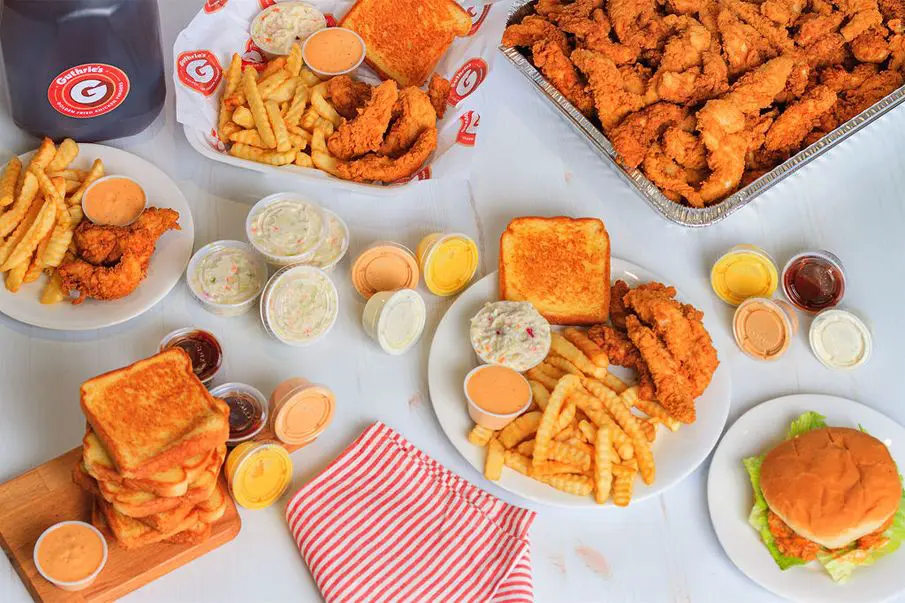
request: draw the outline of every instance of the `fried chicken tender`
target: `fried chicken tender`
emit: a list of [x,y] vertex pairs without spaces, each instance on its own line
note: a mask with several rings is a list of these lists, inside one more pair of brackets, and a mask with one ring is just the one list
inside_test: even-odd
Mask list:
[[604,350],[611,364],[634,370],[637,375],[639,389],[638,394],[641,399],[648,400],[654,400],[656,395],[653,381],[649,371],[639,351],[625,333],[606,325],[594,325],[588,332],[588,337]]
[[758,5],[740,0],[723,0],[730,10],[743,21],[747,23],[766,39],[771,46],[780,53],[794,49],[794,43],[785,28],[777,25],[769,19],[763,16]]
[[886,35],[886,30],[883,25],[871,27],[856,37],[851,41],[849,46],[854,57],[859,61],[869,63],[883,63],[889,56],[890,52],[889,45]]
[[577,67],[587,76],[593,97],[593,102],[596,107],[598,116],[604,131],[607,132],[619,124],[625,116],[642,108],[645,103],[641,96],[628,92],[625,88],[624,81],[621,73],[613,61],[600,53],[585,49],[577,49],[572,54],[572,59]]
[[128,296],[134,291],[146,276],[146,270],[143,266],[142,258],[132,253],[127,253],[113,266],[98,266],[81,259],[77,259],[64,263],[57,269],[61,278],[64,291],[78,291],[79,296],[71,302],[76,305],[81,304],[88,297],[100,300],[114,300]]
[[408,150],[424,129],[436,128],[437,115],[430,98],[427,93],[416,87],[409,87],[401,90],[397,103],[399,111],[399,115],[390,128],[383,142],[379,147],[378,154],[393,157],[397,157]]
[[125,227],[97,225],[85,220],[76,228],[73,238],[80,258],[91,264],[100,265],[108,265],[118,262],[126,251],[131,251],[145,259],[150,258],[153,253],[157,239],[165,232],[172,229],[179,229],[178,221],[179,213],[169,208],[159,208],[153,207],[145,210],[133,224]]
[[611,290],[609,314],[610,320],[615,328],[622,331],[626,331],[625,319],[628,313],[627,309],[624,302],[624,296],[630,289],[627,283],[621,280],[618,280],[612,285]]
[[686,130],[679,126],[673,126],[666,129],[663,134],[662,141],[663,150],[668,157],[683,167],[695,169],[706,169],[707,165],[706,156],[706,149],[701,139],[690,130]]
[[636,315],[629,315],[627,319],[628,336],[638,349],[648,368],[655,386],[657,399],[674,418],[685,423],[694,423],[696,416],[690,384],[680,370],[679,362],[672,356],[663,343],[649,327],[643,326]]
[[427,92],[438,119],[443,119],[447,108],[451,85],[449,81],[435,73],[431,76]]
[[589,116],[593,113],[594,102],[570,59],[557,44],[544,40],[532,45],[532,53],[535,65],[557,90],[583,114]]
[[645,157],[642,167],[644,173],[650,181],[660,188],[664,195],[673,201],[680,202],[685,199],[691,207],[704,207],[705,203],[695,186],[703,180],[699,175],[699,171],[693,168],[687,168],[680,165],[665,153],[659,143],[654,143]]
[[767,0],[760,5],[760,11],[764,16],[772,21],[776,24],[783,27],[789,27],[793,25],[801,14],[807,5],[807,0]]
[[795,42],[800,46],[806,47],[811,45],[828,35],[833,33],[837,33],[844,19],[842,13],[835,11],[827,15],[815,13],[810,13],[803,16],[800,20],[798,26],[798,31],[795,36]]
[[549,41],[558,45],[565,54],[570,53],[572,49],[567,37],[563,31],[547,20],[537,16],[528,15],[519,23],[509,25],[504,31],[501,44],[513,47],[530,47],[541,41]]
[[789,147],[797,147],[808,133],[818,124],[821,116],[831,110],[837,99],[837,94],[830,87],[823,85],[818,85],[813,88],[798,101],[788,106],[774,122],[766,134],[765,141],[765,148],[769,150],[777,150]]
[[670,32],[669,27],[664,23],[663,18],[657,11],[657,5],[655,0],[609,0],[605,9],[615,32],[621,42],[626,45],[643,49],[655,49],[660,47],[662,41]]
[[629,115],[616,127],[611,132],[610,139],[623,164],[630,169],[634,169],[640,165],[654,141],[658,139],[667,127],[683,120],[687,113],[683,108],[673,104],[664,102],[658,102]]
[[391,118],[394,105],[398,97],[398,88],[395,80],[387,80],[374,89],[371,97],[355,118],[340,125],[327,141],[327,147],[331,154],[340,159],[346,160],[363,155],[380,147]]
[[339,114],[348,120],[354,119],[358,114],[358,109],[364,106],[370,98],[372,93],[372,87],[365,82],[354,80],[349,75],[341,75],[328,80],[326,86],[331,103]]
[[727,61],[729,76],[733,78],[761,65],[767,60],[776,56],[776,52],[765,38],[752,27],[742,21],[727,9],[721,9],[717,17],[717,24],[722,43],[722,49]]
[[360,182],[370,181],[391,182],[408,177],[417,172],[437,146],[437,130],[435,126],[422,131],[408,150],[400,156],[395,158],[370,153],[356,160],[338,163],[336,168],[339,175],[344,179]]

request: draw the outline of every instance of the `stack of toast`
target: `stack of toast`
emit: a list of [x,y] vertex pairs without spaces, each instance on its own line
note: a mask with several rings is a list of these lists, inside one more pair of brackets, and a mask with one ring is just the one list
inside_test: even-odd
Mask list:
[[220,477],[229,431],[229,408],[224,402],[212,396],[194,374],[189,357],[180,348],[173,348],[127,367],[101,375],[84,383],[81,389],[81,405],[88,422],[81,459],[73,471],[73,479],[79,486],[93,494],[92,524],[112,534],[121,546],[130,549],[157,542],[198,544],[210,537],[211,527],[227,510],[228,495]]

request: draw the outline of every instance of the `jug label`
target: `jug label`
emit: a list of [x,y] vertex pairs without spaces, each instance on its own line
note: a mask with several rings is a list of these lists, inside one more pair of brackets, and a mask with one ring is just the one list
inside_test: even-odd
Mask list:
[[214,54],[207,50],[197,50],[182,52],[177,59],[177,71],[180,81],[186,86],[205,96],[209,96],[215,92],[222,78],[222,67]]
[[130,88],[129,78],[124,71],[112,65],[96,63],[88,63],[72,67],[59,74],[50,84],[48,90],[48,101],[54,109],[65,116],[79,119],[92,118],[109,113],[121,105],[128,95]]

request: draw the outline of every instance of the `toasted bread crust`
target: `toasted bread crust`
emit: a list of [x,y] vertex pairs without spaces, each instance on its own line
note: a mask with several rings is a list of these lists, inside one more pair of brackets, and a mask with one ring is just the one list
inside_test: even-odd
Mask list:
[[366,61],[383,79],[393,79],[403,86],[419,86],[424,83],[456,37],[466,35],[470,32],[472,23],[470,15],[454,0],[358,0],[342,19],[339,25],[353,30],[361,36],[366,45]]
[[499,260],[500,298],[509,301],[530,301],[551,324],[566,325],[587,325],[606,321],[609,313],[610,285],[610,257],[609,238],[603,222],[595,218],[573,218],[560,216],[551,218],[539,217],[524,217],[514,219],[501,236]]
[[229,410],[225,403],[212,397],[193,372],[188,354],[177,348],[171,349],[123,368],[108,372],[84,383],[81,389],[81,405],[88,422],[111,457],[119,474],[127,478],[147,478],[158,472],[181,464],[191,457],[204,453],[224,443],[229,434],[228,417]]

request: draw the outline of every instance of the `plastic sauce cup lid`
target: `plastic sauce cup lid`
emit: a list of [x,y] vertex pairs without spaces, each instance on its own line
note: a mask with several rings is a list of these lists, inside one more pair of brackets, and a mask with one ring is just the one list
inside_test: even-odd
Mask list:
[[404,246],[390,242],[382,242],[372,245],[358,256],[352,267],[352,276],[353,284],[358,292],[367,299],[377,292],[413,288],[417,285],[420,278],[420,273],[414,254]]
[[820,362],[829,368],[846,370],[855,368],[869,361],[872,350],[872,336],[870,331],[862,320],[850,312],[840,309],[827,309],[817,315],[811,325],[809,332],[809,342],[813,352]]
[[797,331],[797,320],[791,307],[780,301],[763,298],[750,298],[741,303],[735,313],[733,323],[733,332],[737,345],[750,357],[760,360],[774,360],[784,354],[791,344],[792,338]]
[[229,486],[234,499],[242,506],[251,509],[259,509],[271,505],[283,494],[290,484],[292,476],[292,462],[287,451],[280,444],[269,442],[244,442],[230,453],[227,466]]
[[275,412],[274,419],[274,432],[280,440],[288,444],[297,445],[305,444],[317,438],[326,428],[332,420],[335,407],[335,395],[326,387],[308,384],[304,384],[285,394]]
[[464,234],[455,233],[444,236],[433,241],[427,248],[420,260],[421,271],[424,275],[425,283],[429,290],[433,293],[440,296],[449,296],[461,291],[472,279],[477,269],[479,256],[477,246],[473,240]]
[[376,331],[378,341],[385,352],[394,355],[402,354],[412,347],[419,339],[423,331],[426,320],[426,307],[424,301],[416,291],[409,289],[405,289],[397,292],[385,303],[379,315]]
[[736,245],[714,263],[711,273],[711,286],[718,297],[725,302],[737,306],[746,299],[754,297],[771,297],[778,287],[779,279],[777,266],[770,255],[754,245]]

